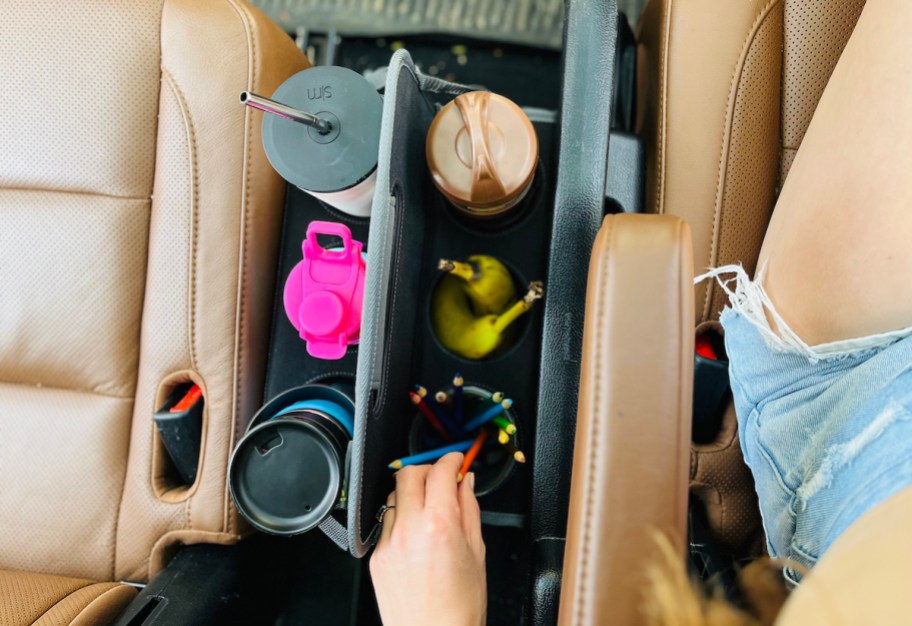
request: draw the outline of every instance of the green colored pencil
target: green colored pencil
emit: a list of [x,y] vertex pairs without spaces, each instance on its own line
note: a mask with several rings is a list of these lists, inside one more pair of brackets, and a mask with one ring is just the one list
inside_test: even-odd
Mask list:
[[515,424],[511,422],[506,418],[502,416],[495,416],[492,420],[497,426],[505,431],[509,435],[513,435],[517,432],[517,428]]

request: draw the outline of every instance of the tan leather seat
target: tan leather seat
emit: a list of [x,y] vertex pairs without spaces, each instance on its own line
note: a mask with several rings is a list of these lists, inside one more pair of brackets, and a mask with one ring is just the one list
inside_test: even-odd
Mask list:
[[588,281],[579,406],[573,463],[570,506],[559,611],[559,624],[583,626],[641,624],[641,608],[646,577],[645,563],[654,562],[658,554],[652,531],[670,532],[683,546],[687,521],[688,444],[690,440],[694,344],[691,234],[689,226],[679,218],[669,216],[617,215],[606,217],[594,246]]
[[[243,531],[226,489],[227,460],[234,441],[261,400],[284,185],[269,166],[261,149],[259,120],[237,102],[243,89],[269,94],[287,77],[307,64],[285,33],[242,0],[44,0],[4,4],[0,30],[0,66],[9,98],[0,122],[0,461],[0,616],[1,623],[102,623],[131,599],[132,588],[90,581],[146,581],[162,567],[178,544],[235,542]],[[205,391],[204,437],[198,478],[192,486],[178,484],[158,439],[150,417],[174,383],[196,380]]]
[[[827,83],[864,6],[866,0],[763,0],[755,2],[719,2],[715,0],[650,0],[642,18],[639,36],[640,129],[647,145],[647,212],[679,216],[692,227],[695,271],[740,262],[752,274],[776,198]],[[695,307],[696,323],[716,319],[726,301],[724,292],[708,280],[696,288]]]
[[[824,89],[864,7],[866,0],[766,0],[754,3],[722,3],[708,1],[652,0],[644,13],[639,34],[641,109],[639,122],[647,147],[647,210],[659,214],[680,216],[693,227],[695,271],[740,262],[752,275],[777,196],[787,176]],[[742,459],[733,409],[730,405],[717,441],[691,446],[691,492],[703,504],[711,531],[720,544],[739,551],[764,542],[752,479]],[[727,301],[724,293],[714,281],[705,281],[695,289],[695,316],[698,324],[711,325]]]
[[[577,436],[560,613],[560,624],[643,624],[645,570],[657,550],[649,530],[668,533],[684,547],[687,478],[681,474],[683,450],[673,447],[678,433],[690,427],[690,407],[682,405],[678,394],[691,382],[668,377],[689,374],[682,360],[692,359],[692,344],[674,330],[676,321],[693,319],[700,325],[716,321],[726,296],[712,281],[698,286],[694,298],[654,291],[659,285],[671,290],[682,267],[679,259],[690,253],[690,241],[654,234],[672,228],[678,217],[691,225],[694,271],[739,262],[752,274],[774,204],[822,94],[865,4],[864,0],[763,0],[759,2],[722,2],[714,0],[651,0],[642,18],[639,39],[639,126],[647,146],[647,210],[654,214],[638,225],[621,216],[607,217],[591,262]],[[789,603],[779,623],[898,623],[901,584],[909,582],[910,546],[902,528],[908,528],[912,491],[908,490],[872,511],[831,548]],[[690,477],[698,479],[693,494],[704,501],[710,522],[719,535],[747,537],[750,521],[745,502],[756,499],[739,451],[736,426],[730,416],[717,442],[692,447]],[[615,354],[625,354],[646,377],[631,377]],[[865,621],[865,599],[876,598],[889,608],[877,607]],[[605,240],[640,242],[649,255],[629,245],[604,246]],[[863,592],[853,586],[853,574],[868,577]],[[735,489],[740,477],[742,492],[734,498],[719,497]],[[620,312],[635,302],[637,315]],[[649,302],[640,297],[642,289],[654,296]],[[595,280],[609,268],[611,278]],[[663,254],[668,265],[656,264]]]
[[[642,18],[639,36],[640,127],[647,146],[647,211],[684,218],[692,226],[695,271],[741,262],[751,275],[778,195],[825,87],[865,5],[865,0],[768,0],[747,3],[704,0],[651,0]],[[717,441],[692,446],[691,491],[703,504],[711,530],[719,543],[736,550],[763,543],[751,476],[742,460],[733,408],[729,407]],[[706,281],[695,288],[695,317],[697,324],[711,325],[727,301],[724,293],[714,281]]]
[[135,588],[114,582],[95,583],[91,581],[51,575],[20,572],[0,571],[0,624],[34,624],[38,626],[54,626],[62,624],[89,626],[109,623],[135,595]]

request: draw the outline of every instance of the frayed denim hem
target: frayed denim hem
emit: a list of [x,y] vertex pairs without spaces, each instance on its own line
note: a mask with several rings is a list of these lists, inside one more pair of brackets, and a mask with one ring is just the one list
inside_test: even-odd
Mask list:
[[[796,334],[778,312],[762,285],[765,274],[765,266],[758,271],[755,280],[751,280],[741,264],[733,264],[716,268],[695,278],[694,285],[708,279],[715,279],[729,297],[729,307],[749,321],[760,333],[769,347],[777,351],[802,355],[812,362],[861,356],[912,335],[912,327],[856,338],[831,342],[810,346]],[[774,321],[777,331],[770,326],[769,318]],[[727,278],[722,277],[730,274],[734,275]]]

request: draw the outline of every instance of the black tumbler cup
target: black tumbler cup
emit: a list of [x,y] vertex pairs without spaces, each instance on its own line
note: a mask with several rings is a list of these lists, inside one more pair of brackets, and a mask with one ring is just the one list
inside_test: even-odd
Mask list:
[[229,468],[229,487],[240,514],[257,529],[271,534],[287,536],[299,534],[315,528],[329,516],[345,497],[345,466],[347,450],[352,438],[354,409],[350,387],[331,385],[308,385],[279,394],[258,412],[232,455]]

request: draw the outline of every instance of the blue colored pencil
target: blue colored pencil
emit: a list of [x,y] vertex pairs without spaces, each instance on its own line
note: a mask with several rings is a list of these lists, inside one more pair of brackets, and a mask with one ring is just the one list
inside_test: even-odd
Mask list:
[[[426,388],[420,385],[415,385],[415,392],[424,402],[424,404],[447,432],[454,436],[460,435],[462,431],[461,427],[456,427],[453,422],[446,413],[438,398],[441,392],[435,395],[434,402],[428,400],[427,397],[428,392]],[[446,395],[442,394],[445,402]],[[452,441],[452,436],[447,440]]]
[[463,411],[464,407],[463,400],[463,391],[464,379],[458,372],[453,379],[453,392],[454,414],[454,420],[459,427],[463,427],[464,423],[464,418]]
[[512,399],[504,399],[502,402],[487,409],[472,419],[464,425],[464,431],[469,432],[483,425],[508,409],[512,406]]
[[428,403],[434,413],[438,419],[451,434],[455,437],[462,433],[462,428],[453,423],[445,408],[446,396],[445,392],[438,392],[432,402]]
[[466,452],[473,444],[475,440],[471,439],[447,446],[405,457],[395,460],[387,466],[390,468],[398,470],[407,465],[415,465],[434,461],[451,452]]

